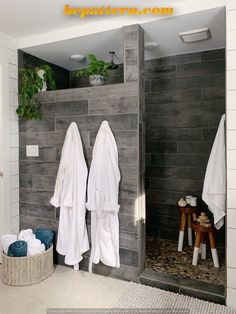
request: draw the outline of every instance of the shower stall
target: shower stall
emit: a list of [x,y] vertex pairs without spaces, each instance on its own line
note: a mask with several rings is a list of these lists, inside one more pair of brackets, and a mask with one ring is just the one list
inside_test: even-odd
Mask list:
[[216,232],[216,240],[220,263],[220,269],[214,268],[209,243],[207,243],[207,259],[202,261],[199,257],[198,266],[192,266],[193,248],[188,246],[186,229],[184,247],[182,252],[177,252],[178,244],[180,217],[180,211],[177,205],[178,200],[188,195],[197,196],[198,212],[206,212],[212,222],[213,216],[201,198],[206,167],[221,117],[225,112],[225,48],[149,60],[145,62],[145,112],[146,134],[146,202],[147,229],[147,247],[146,266],[149,270],[144,277],[144,282],[149,280],[145,277],[156,278],[160,275],[160,281],[166,282],[166,286],[175,291],[180,291],[190,284],[196,289],[209,287],[214,288],[219,296],[223,294],[225,282],[225,227]]
[[[124,61],[114,73],[107,85],[96,87],[88,87],[88,82],[75,79],[71,72],[53,65],[53,70],[60,85],[58,90],[38,93],[37,99],[41,104],[43,120],[39,121],[20,120],[20,228],[47,227],[57,231],[60,210],[50,206],[49,201],[52,194],[66,130],[72,120],[76,122],[80,130],[87,162],[90,166],[93,147],[98,128],[103,120],[108,121],[117,141],[121,174],[121,179],[119,200],[120,206],[120,248],[121,268],[109,268],[99,263],[95,268],[95,273],[144,283],[172,291],[184,293],[224,304],[224,290],[225,274],[224,270],[225,242],[224,228],[217,233],[217,245],[221,266],[219,270],[214,269],[210,256],[196,266],[191,266],[192,249],[185,242],[183,252],[177,252],[177,246],[179,227],[179,210],[177,204],[179,199],[189,194],[197,196],[199,212],[206,211],[210,215],[205,204],[201,200],[202,187],[206,166],[220,119],[225,110],[225,50],[221,47],[214,49],[180,54],[168,57],[154,58],[144,61],[144,30],[139,24],[123,27],[123,43]],[[19,68],[46,62],[19,50]],[[35,158],[26,156],[25,145],[39,145],[39,157]],[[85,256],[80,269],[88,270],[88,255]],[[56,263],[64,264],[61,257],[55,254]],[[87,222],[90,233],[90,218],[88,214]],[[81,83],[82,88],[76,87]]]

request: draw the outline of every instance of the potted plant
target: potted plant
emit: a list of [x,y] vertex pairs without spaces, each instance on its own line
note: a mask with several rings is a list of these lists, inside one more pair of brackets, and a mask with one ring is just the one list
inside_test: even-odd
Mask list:
[[87,68],[80,69],[76,71],[75,75],[76,77],[87,76],[89,77],[89,81],[92,86],[96,86],[103,85],[105,81],[105,77],[107,77],[109,73],[110,67],[110,63],[101,60],[97,60],[97,59],[94,54],[88,54],[87,58],[89,62]]
[[46,91],[48,86],[53,91],[56,87],[55,81],[51,67],[48,65],[43,65],[35,68],[21,69],[20,72],[20,84],[19,101],[19,105],[16,111],[20,118],[24,118],[28,120],[37,119],[42,119],[42,114],[40,111],[40,104],[36,101],[34,96],[37,92],[42,91]]

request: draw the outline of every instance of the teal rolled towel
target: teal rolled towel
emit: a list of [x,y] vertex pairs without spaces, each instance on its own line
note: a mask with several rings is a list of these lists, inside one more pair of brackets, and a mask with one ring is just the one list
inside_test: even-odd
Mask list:
[[8,251],[8,256],[13,257],[22,257],[27,256],[27,243],[25,241],[19,240],[14,242],[9,246]]
[[34,233],[37,239],[39,239],[45,246],[46,250],[51,247],[51,246],[53,242],[54,235],[54,231],[53,231],[50,229],[48,229],[38,228],[34,230]]

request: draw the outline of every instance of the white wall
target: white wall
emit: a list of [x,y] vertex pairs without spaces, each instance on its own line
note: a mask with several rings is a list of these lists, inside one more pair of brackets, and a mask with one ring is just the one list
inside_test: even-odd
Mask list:
[[226,112],[227,118],[227,192],[227,305],[236,308],[236,0],[226,0],[226,7],[227,31],[227,84],[226,88],[227,92]]
[[7,69],[4,73],[4,79],[7,83],[6,86],[8,97],[5,97],[4,101],[3,122],[3,138],[5,143],[3,147],[3,157],[5,165],[4,178],[5,182],[4,189],[5,204],[4,209],[6,212],[4,214],[6,221],[5,232],[18,233],[19,227],[19,168],[18,164],[19,158],[19,141],[18,118],[15,112],[18,102],[18,71],[17,48],[17,41],[3,33],[0,32],[0,47],[6,56]]
[[18,233],[19,229],[19,138],[18,121],[18,117],[16,113],[16,109],[18,105],[18,69],[17,50],[10,52],[9,65],[9,84],[10,88],[9,93],[10,97],[9,106],[9,112],[10,128],[9,132],[10,136],[10,186],[11,194],[10,192],[11,214],[11,233]]

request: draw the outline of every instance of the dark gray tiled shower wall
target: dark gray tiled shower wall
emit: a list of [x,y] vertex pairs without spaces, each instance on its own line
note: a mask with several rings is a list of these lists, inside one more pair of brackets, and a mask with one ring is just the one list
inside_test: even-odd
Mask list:
[[[178,235],[179,213],[175,204],[180,197],[191,194],[201,197],[205,169],[221,115],[225,112],[225,49],[214,50],[161,58],[145,61],[145,111],[146,133],[146,201],[147,233],[163,238],[177,239]],[[218,234],[218,243],[224,246],[224,230],[221,230]],[[72,84],[81,84],[88,87],[88,81],[73,80],[72,76]],[[112,77],[112,82],[119,81],[121,68]],[[204,211],[206,208],[201,201],[200,206]]]
[[[177,239],[178,235],[179,213],[175,204],[180,197],[191,194],[201,197],[204,176],[206,166],[220,119],[225,110],[225,49],[220,49],[145,61],[145,101],[146,123],[146,191],[147,213],[147,233],[163,238]],[[224,229],[218,235],[218,243],[224,246]],[[201,208],[205,209],[205,205],[201,203]]]
[[[20,224],[20,228],[48,227],[57,231],[59,215],[59,210],[49,205],[49,201],[53,193],[56,176],[60,159],[61,149],[64,141],[65,133],[69,125],[73,120],[77,123],[81,134],[85,157],[90,166],[92,150],[97,132],[103,120],[108,120],[117,142],[119,155],[119,163],[122,176],[119,195],[120,211],[119,217],[120,223],[120,249],[121,267],[117,269],[110,268],[100,264],[95,267],[95,271],[101,274],[114,276],[137,281],[141,266],[140,250],[143,250],[143,235],[144,229],[137,212],[141,206],[136,204],[143,185],[141,181],[144,177],[143,171],[140,166],[139,151],[139,143],[144,141],[139,139],[143,136],[139,131],[139,125],[143,122],[139,113],[142,105],[139,90],[140,76],[132,77],[133,65],[137,66],[135,73],[144,72],[140,65],[140,49],[143,49],[143,30],[137,26],[124,27],[124,46],[127,62],[125,66],[125,84],[107,85],[99,87],[78,88],[40,93],[38,95],[44,119],[40,121],[20,121]],[[35,158],[26,157],[25,145],[39,144],[39,157]],[[80,265],[82,269],[87,269],[88,253]],[[63,264],[64,257],[57,256],[57,262]],[[87,223],[90,232],[90,218],[88,212]],[[135,57],[129,54],[129,50],[136,51]],[[142,43],[139,49],[138,38]]]
[[[98,106],[96,111],[93,105],[94,99],[90,99],[89,95],[83,100],[75,100],[59,102],[57,99],[57,92],[55,92],[56,98],[54,103],[42,103],[42,111],[45,118],[41,121],[21,121],[20,126],[20,188],[21,186],[20,201],[21,229],[31,226],[43,225],[57,230],[58,218],[59,218],[58,211],[48,204],[53,193],[56,176],[60,159],[60,156],[66,130],[72,121],[77,122],[82,138],[86,160],[90,165],[92,149],[97,131],[100,125],[103,120],[108,120],[116,138],[119,150],[120,166],[122,178],[120,189],[120,200],[121,206],[119,218],[120,218],[120,245],[121,263],[133,267],[138,267],[138,258],[137,227],[135,223],[134,211],[135,201],[137,197],[138,181],[137,125],[138,121],[138,101],[130,114],[122,111],[125,103],[130,99],[131,104],[136,95],[135,89],[130,88],[126,89],[127,93],[127,97],[116,98],[116,105],[112,113],[111,106],[114,101],[114,98],[100,96],[100,91],[107,87],[97,88],[96,95],[98,101],[104,101],[104,105],[101,110]],[[25,144],[39,144],[40,158],[30,158],[25,155]],[[117,87],[117,97],[122,92],[126,93],[124,85]],[[62,106],[71,107],[71,112],[62,112]],[[88,213],[87,225],[90,225],[90,218]],[[109,89],[106,89],[106,94],[109,95]]]

